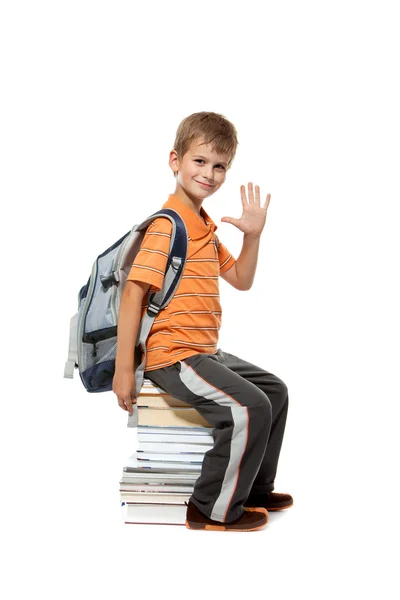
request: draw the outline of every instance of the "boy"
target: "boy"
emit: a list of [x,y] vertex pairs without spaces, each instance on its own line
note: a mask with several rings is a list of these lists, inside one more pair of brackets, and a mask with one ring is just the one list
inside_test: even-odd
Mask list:
[[[238,142],[235,127],[221,115],[209,111],[189,115],[178,127],[174,147],[170,152],[169,163],[176,180],[176,188],[162,208],[175,209],[185,222],[188,234],[187,260],[181,281],[171,302],[156,317],[147,341],[147,358],[145,376],[168,393],[192,405],[213,427],[214,447],[205,454],[200,476],[197,480],[187,510],[186,526],[192,529],[250,531],[262,528],[268,522],[268,510],[281,510],[294,504],[291,495],[272,493],[288,408],[288,394],[286,386],[278,377],[219,349],[217,345],[221,319],[218,280],[219,275],[238,290],[249,290],[252,284],[256,267],[260,237],[265,224],[270,195],[261,207],[259,187],[248,184],[249,202],[246,198],[245,186],[241,186],[243,213],[240,219],[225,217],[221,221],[233,224],[244,233],[243,248],[236,261],[222,243],[215,244],[216,225],[202,207],[202,202],[221,187],[234,158]],[[167,219],[157,218],[148,228],[127,280],[121,300],[118,324],[118,344],[113,388],[121,408],[131,413],[135,383],[133,368],[134,346],[141,318],[146,309],[149,295],[161,289],[168,253],[172,225]]]

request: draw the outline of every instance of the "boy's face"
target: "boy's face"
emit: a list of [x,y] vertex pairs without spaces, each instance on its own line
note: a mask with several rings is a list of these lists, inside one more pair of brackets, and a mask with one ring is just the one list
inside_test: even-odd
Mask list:
[[229,156],[215,152],[210,144],[206,145],[202,144],[205,138],[201,137],[197,140],[193,141],[189,149],[179,162],[175,149],[171,151],[169,164],[173,171],[177,173],[176,182],[191,197],[203,200],[207,197],[212,195],[221,187],[225,180],[228,167]]

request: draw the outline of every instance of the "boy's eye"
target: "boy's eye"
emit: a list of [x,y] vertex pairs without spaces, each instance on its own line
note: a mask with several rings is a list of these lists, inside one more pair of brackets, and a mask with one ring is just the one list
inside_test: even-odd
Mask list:
[[[225,170],[225,167],[222,165],[218,165],[220,164],[216,165],[216,167],[221,169]],[[199,163],[205,162],[201,159],[195,159],[195,162],[201,162]]]

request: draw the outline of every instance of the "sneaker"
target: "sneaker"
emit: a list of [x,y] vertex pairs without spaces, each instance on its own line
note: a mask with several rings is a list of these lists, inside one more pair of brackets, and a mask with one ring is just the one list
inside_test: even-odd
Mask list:
[[260,529],[268,523],[268,513],[265,508],[251,507],[245,507],[245,513],[238,519],[229,523],[225,523],[209,519],[190,501],[187,503],[186,527],[190,529],[199,530],[230,531],[244,532],[248,531],[252,531]]
[[287,494],[283,494],[272,492],[270,492],[263,495],[259,494],[253,497],[253,501],[250,496],[245,503],[246,507],[263,507],[269,511],[277,511],[287,509],[293,505],[293,499],[291,495]]

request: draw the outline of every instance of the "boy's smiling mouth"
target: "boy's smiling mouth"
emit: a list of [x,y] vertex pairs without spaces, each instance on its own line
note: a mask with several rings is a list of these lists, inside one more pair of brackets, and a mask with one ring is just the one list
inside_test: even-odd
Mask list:
[[201,185],[202,185],[209,188],[213,187],[214,186],[201,182],[200,182],[196,180],[195,181]]

